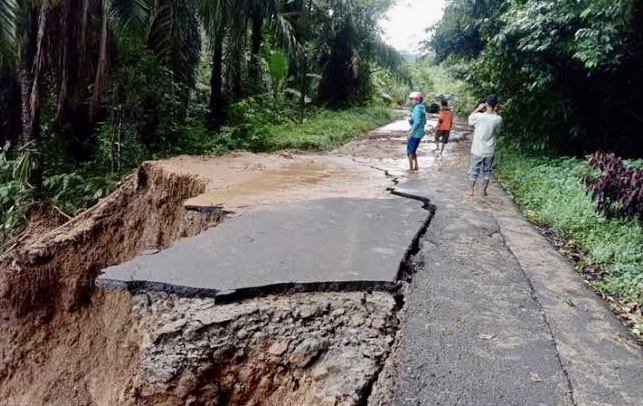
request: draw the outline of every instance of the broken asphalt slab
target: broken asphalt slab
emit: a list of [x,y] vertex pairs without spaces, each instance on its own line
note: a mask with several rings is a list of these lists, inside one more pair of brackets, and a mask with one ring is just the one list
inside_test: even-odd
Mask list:
[[[489,198],[469,198],[464,195],[464,175],[452,172],[442,172],[425,178],[408,180],[397,185],[392,192],[428,198],[438,209],[423,239],[418,257],[424,262],[414,279],[407,298],[407,319],[400,348],[396,405],[606,405],[640,406],[643,402],[643,354],[604,303],[591,291],[569,263],[525,220],[507,195],[496,184],[492,184]],[[462,184],[462,188],[442,188],[443,184],[452,185]]]
[[291,289],[304,289],[307,284],[321,290],[340,286],[339,290],[362,289],[376,289],[391,290],[395,288],[399,270],[419,231],[425,228],[431,215],[420,202],[395,197],[384,199],[326,199],[282,206],[227,219],[219,225],[193,237],[181,239],[168,248],[153,255],[142,255],[120,265],[106,268],[97,280],[98,287],[137,290],[153,289],[186,295],[224,297],[238,295],[253,295]]

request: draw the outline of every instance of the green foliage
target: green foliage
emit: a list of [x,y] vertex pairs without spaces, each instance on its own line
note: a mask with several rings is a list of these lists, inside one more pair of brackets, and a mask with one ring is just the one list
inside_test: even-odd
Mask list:
[[105,175],[91,168],[84,168],[79,171],[57,174],[46,177],[43,181],[43,186],[46,193],[49,197],[49,202],[68,215],[73,216],[82,210],[92,206],[98,202],[98,200],[105,197],[114,190],[120,177],[116,175]]
[[492,92],[499,95],[506,128],[523,148],[541,151],[552,150],[568,154],[583,155],[598,149],[616,152],[624,156],[636,156],[643,152],[643,140],[638,135],[643,124],[643,95],[629,90],[640,87],[643,83],[640,73],[643,68],[643,4],[636,0],[594,0],[581,2],[573,0],[541,0],[485,1],[454,0],[448,3],[443,20],[431,31],[427,51],[435,54],[438,60],[456,58],[467,65],[460,76],[468,82],[479,97]]
[[253,104],[247,99],[235,106],[234,110],[238,112],[237,120],[245,120],[232,127],[226,127],[217,139],[216,145],[208,152],[219,153],[234,149],[243,149],[255,152],[268,152],[283,149],[321,150],[335,148],[356,135],[372,129],[393,119],[397,115],[392,109],[384,107],[356,107],[345,110],[320,110],[309,115],[303,124],[286,117],[278,115],[269,109],[262,108],[261,104]]
[[493,25],[495,19],[508,2],[500,0],[476,0],[472,1],[456,0],[448,2],[442,19],[426,31],[429,37],[423,44],[425,51],[429,54],[433,55],[438,63],[448,59],[451,55],[465,58],[477,57],[484,48],[485,44],[485,36]]
[[283,80],[287,77],[288,71],[288,61],[286,55],[282,52],[272,52],[269,58],[268,64],[268,68],[272,79],[276,82]]
[[148,47],[159,59],[162,65],[172,72],[173,81],[189,86],[193,86],[195,81],[195,71],[201,50],[201,39],[197,16],[198,6],[198,0],[157,0],[155,17],[150,28],[148,39]]
[[321,150],[334,148],[346,142],[358,134],[363,133],[392,120],[398,114],[387,107],[356,107],[346,110],[339,111],[323,110],[309,116],[302,125],[291,121],[264,129],[255,129],[257,135],[265,139],[265,151],[274,151],[287,148]]
[[[383,68],[378,65],[374,65],[371,71],[371,100],[376,103],[381,103],[392,106],[395,105],[404,105],[411,88],[410,84],[401,80],[389,71]],[[412,76],[412,71],[409,72]]]
[[15,66],[17,59],[14,44],[16,43],[18,35],[17,26],[18,25],[17,16],[19,10],[19,6],[17,0],[0,0],[0,76]]
[[183,132],[189,97],[189,88],[174,80],[174,75],[170,70],[160,65],[156,56],[137,42],[122,43],[123,51],[120,56],[105,98],[110,108],[108,119],[111,125],[128,133],[136,134],[140,143],[153,150],[168,151],[177,141]]
[[460,71],[464,69],[464,64],[457,61],[450,60],[444,62],[439,65],[426,63],[418,63],[419,75],[425,80],[430,80],[430,87],[425,93],[427,97],[427,101],[438,104],[443,99],[447,100],[451,109],[457,114],[462,115],[468,115],[475,107],[479,103],[479,98],[474,96],[470,85],[461,79],[465,75]]
[[[0,152],[0,246],[15,232],[19,230],[25,223],[27,214],[30,206],[33,201],[32,196],[33,189],[28,183],[33,160],[30,155],[34,152],[25,147],[15,152],[11,158],[11,152],[7,144]],[[44,177],[42,194],[46,203],[56,206],[63,212],[73,216],[80,211],[95,204],[99,199],[107,196],[115,187],[119,179],[119,175],[104,175],[104,169],[86,165],[73,172],[64,172],[48,171]]]
[[142,161],[152,158],[154,154],[142,141],[136,128],[130,123],[123,123],[108,121],[101,124],[97,131],[96,138],[97,146],[93,161],[83,166],[88,167],[92,167],[96,170],[102,170],[106,173],[118,173],[122,174],[127,172],[138,165]]
[[11,160],[9,157],[9,146],[7,143],[0,151],[0,247],[11,232],[24,224],[27,205],[29,201],[29,196],[30,188],[27,183],[28,175],[24,175],[24,165],[21,165],[21,160]]
[[595,287],[604,292],[615,295],[625,302],[635,301],[642,304],[643,298],[643,230],[639,222],[632,220],[627,221],[607,218],[595,212],[591,198],[587,193],[581,179],[590,169],[584,160],[572,158],[551,158],[536,154],[528,154],[505,145],[501,151],[500,157],[499,176],[527,217],[540,224],[550,227],[571,244],[585,254],[583,261],[578,268],[589,266],[599,268],[604,274],[603,279],[595,282]]

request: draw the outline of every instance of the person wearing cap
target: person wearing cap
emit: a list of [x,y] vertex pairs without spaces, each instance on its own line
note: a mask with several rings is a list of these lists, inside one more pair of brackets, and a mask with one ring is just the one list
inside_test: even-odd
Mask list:
[[423,103],[424,97],[422,93],[415,91],[410,94],[409,98],[413,104],[411,111],[411,116],[409,119],[409,123],[411,127],[407,140],[407,155],[409,162],[409,171],[418,171],[417,149],[421,141],[425,134],[426,118],[426,109]]
[[453,111],[449,109],[447,99],[442,99],[439,114],[438,122],[435,135],[435,142],[436,146],[433,151],[438,151],[438,157],[441,157],[444,150],[446,144],[449,140],[450,133],[453,127],[453,121],[454,115]]
[[481,174],[483,178],[481,195],[486,197],[489,183],[491,178],[494,159],[496,141],[495,137],[502,123],[502,118],[496,111],[498,100],[497,96],[492,94],[486,97],[485,102],[478,105],[468,118],[469,125],[473,126],[474,130],[468,174],[469,180],[467,188],[467,194],[472,197],[474,193],[475,183]]

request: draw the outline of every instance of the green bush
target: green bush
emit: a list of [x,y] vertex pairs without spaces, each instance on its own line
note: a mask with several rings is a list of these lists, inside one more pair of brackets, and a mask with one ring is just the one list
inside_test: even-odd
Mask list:
[[9,144],[0,150],[0,247],[4,243],[5,239],[15,230],[24,225],[27,204],[30,190],[25,177],[20,176],[19,160],[9,160]]

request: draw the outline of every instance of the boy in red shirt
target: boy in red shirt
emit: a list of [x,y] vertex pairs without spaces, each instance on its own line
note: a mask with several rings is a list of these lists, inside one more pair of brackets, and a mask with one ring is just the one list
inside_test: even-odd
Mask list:
[[434,151],[439,151],[439,157],[441,157],[445,146],[449,139],[450,133],[453,127],[453,119],[454,115],[453,111],[448,108],[448,104],[447,100],[442,100],[441,105],[436,133],[435,138],[436,147]]

